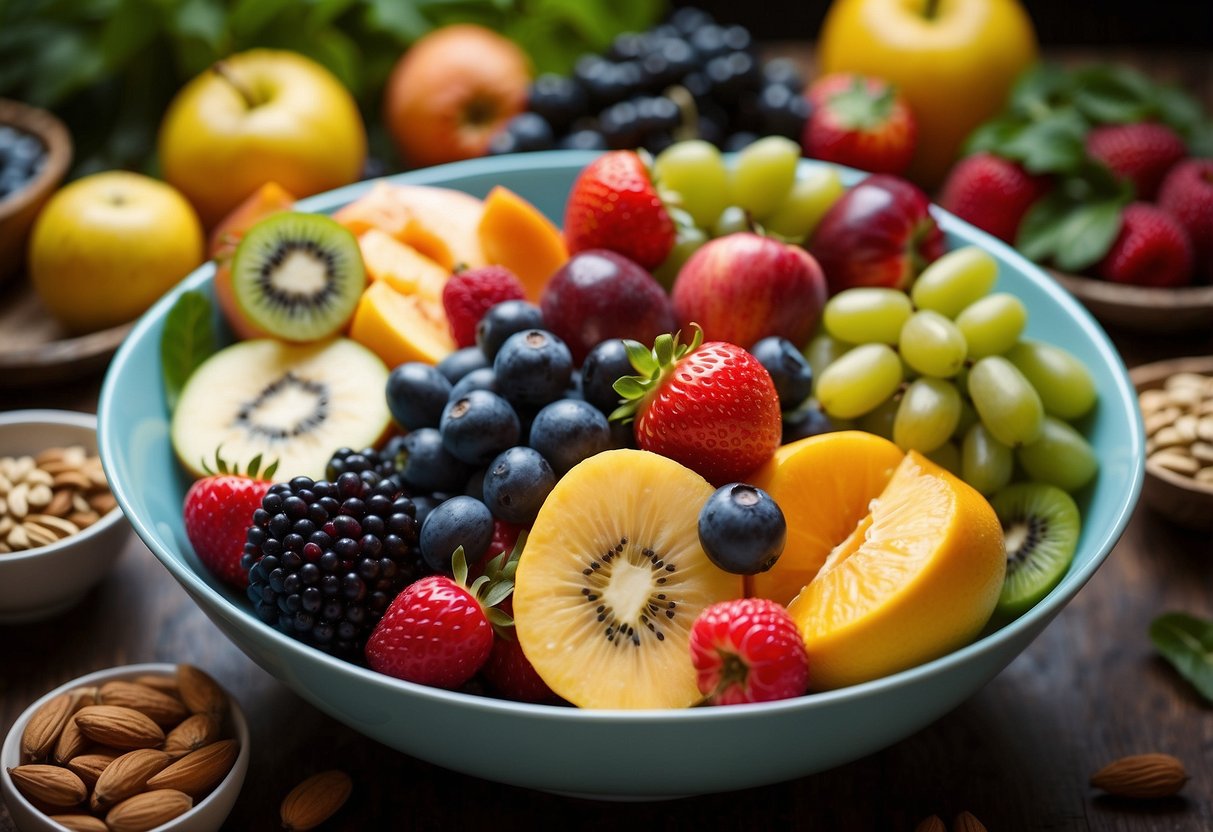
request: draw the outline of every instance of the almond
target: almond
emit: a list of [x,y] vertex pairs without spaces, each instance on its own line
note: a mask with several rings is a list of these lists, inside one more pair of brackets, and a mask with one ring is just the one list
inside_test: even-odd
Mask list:
[[936,815],[932,815],[922,820],[915,828],[915,832],[947,832],[946,828],[942,820]]
[[69,760],[82,754],[90,742],[81,732],[78,725],[74,719],[69,719],[60,735],[54,751],[53,758],[55,762],[61,765],[66,764]]
[[1090,784],[1112,795],[1141,799],[1161,798],[1177,794],[1188,780],[1188,776],[1181,761],[1172,755],[1157,753],[1149,753],[1124,757],[1107,765],[1091,777]]
[[96,752],[75,757],[66,763],[68,768],[90,786],[96,782],[105,769],[118,755],[113,753]]
[[102,704],[127,707],[138,711],[149,717],[157,724],[164,727],[176,725],[188,716],[189,712],[179,700],[164,693],[141,684],[127,681],[111,681],[101,686],[99,695]]
[[967,811],[962,811],[956,818],[953,825],[954,832],[988,832],[986,827],[971,813]]
[[131,708],[111,705],[91,705],[83,708],[75,714],[75,719],[82,733],[96,742],[126,750],[159,746],[165,738],[162,730],[151,718]]
[[103,821],[90,815],[80,814],[72,814],[70,815],[54,815],[49,818],[72,832],[108,832],[108,828]]
[[90,803],[91,808],[96,812],[102,811],[144,790],[149,780],[168,765],[171,760],[168,754],[155,749],[145,748],[131,751],[116,758],[105,768],[96,781]]
[[39,708],[30,719],[22,734],[20,747],[22,761],[33,761],[45,759],[55,745],[64,727],[74,711],[75,695],[69,692],[54,697]]
[[107,813],[105,821],[110,832],[146,832],[179,816],[193,807],[193,800],[186,794],[171,790],[155,790],[136,795],[118,804]]
[[230,739],[213,743],[190,753],[172,763],[147,781],[147,787],[154,789],[175,789],[196,798],[200,797],[220,782],[231,769],[239,751],[238,740]]
[[310,776],[296,786],[284,799],[280,807],[280,815],[283,828],[289,832],[303,832],[318,826],[338,811],[348,798],[352,788],[352,781],[346,773],[338,770],[330,770]]
[[161,692],[179,699],[180,695],[179,689],[175,678],[170,676],[151,674],[136,677],[133,681],[137,683]]
[[183,702],[192,713],[210,713],[220,719],[226,714],[228,706],[227,695],[215,680],[202,670],[192,665],[184,664],[178,666],[177,680]]
[[197,750],[216,741],[219,737],[220,727],[219,720],[211,714],[201,713],[190,716],[169,732],[165,740],[164,749],[170,756],[176,758]]
[[9,774],[18,790],[26,797],[51,806],[64,807],[78,805],[87,795],[87,789],[81,778],[72,772],[59,766],[40,764],[30,764],[7,769]]

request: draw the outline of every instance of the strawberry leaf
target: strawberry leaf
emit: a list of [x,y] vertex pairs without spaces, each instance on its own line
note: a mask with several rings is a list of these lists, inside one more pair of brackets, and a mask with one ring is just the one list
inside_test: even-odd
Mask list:
[[1150,625],[1149,636],[1154,645],[1179,674],[1189,681],[1204,698],[1213,703],[1213,621],[1206,621],[1184,613],[1173,612],[1158,617]]
[[1024,127],[996,149],[1001,156],[1021,162],[1025,169],[1033,173],[1067,173],[1075,171],[1086,159],[1084,139],[1087,128],[1082,119],[1072,111],[1060,111]]
[[482,601],[483,606],[487,608],[492,608],[507,598],[512,594],[514,587],[514,582],[511,580],[503,580],[493,584],[484,597]]
[[626,376],[616,380],[613,384],[613,389],[623,397],[629,399],[633,399],[642,398],[647,392],[647,388],[642,381],[636,377],[630,376]]
[[1100,261],[1110,248],[1120,229],[1123,204],[1120,200],[1114,200],[1080,205],[1068,214],[1059,230],[1054,261],[1059,268],[1066,271],[1080,271]]
[[187,380],[197,367],[216,350],[216,341],[212,323],[212,303],[201,290],[190,290],[180,296],[166,315],[161,339],[160,348],[166,403],[170,413],[174,410]]
[[630,362],[636,371],[645,376],[650,376],[657,372],[659,367],[650,349],[636,341],[624,339],[625,350]]

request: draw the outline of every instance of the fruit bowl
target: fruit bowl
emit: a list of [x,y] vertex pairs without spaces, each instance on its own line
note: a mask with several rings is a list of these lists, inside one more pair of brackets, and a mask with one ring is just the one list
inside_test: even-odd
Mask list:
[[[589,710],[517,703],[426,687],[383,676],[312,649],[258,621],[241,593],[226,589],[204,569],[188,543],[181,520],[182,499],[190,482],[172,453],[159,362],[159,344],[167,311],[182,291],[211,288],[212,266],[200,268],[145,314],[115,357],[102,390],[99,411],[102,455],[117,498],[143,540],[217,626],[252,659],[314,705],[377,741],[438,765],[509,784],[590,797],[646,799],[734,790],[795,778],[840,765],[890,745],[944,715],[991,679],[1032,641],[1092,575],[1120,537],[1139,495],[1143,466],[1143,435],[1134,392],[1118,354],[1089,314],[1041,270],[990,237],[940,210],[935,212],[952,246],[976,243],[990,250],[1000,263],[1000,287],[1017,292],[1029,309],[1028,335],[1038,334],[1072,352],[1089,368],[1100,394],[1099,407],[1080,424],[1102,464],[1096,480],[1078,495],[1085,525],[1072,565],[1060,585],[1024,616],[935,661],[869,683],[775,703],[679,710]],[[483,197],[494,185],[503,184],[558,220],[573,179],[595,154],[569,151],[480,159],[395,176],[392,182],[448,186]],[[300,208],[329,213],[370,189],[372,184],[362,183],[307,200]],[[456,737],[490,736],[510,754],[508,767]],[[640,749],[669,749],[660,768],[637,757]],[[854,183],[862,174],[842,169],[845,182]],[[821,163],[802,161],[805,172]]]
[[1193,332],[1213,326],[1213,286],[1191,286],[1168,288],[1125,285],[1079,275],[1050,270],[1055,279],[1072,294],[1104,325],[1128,331],[1162,334],[1180,334]]

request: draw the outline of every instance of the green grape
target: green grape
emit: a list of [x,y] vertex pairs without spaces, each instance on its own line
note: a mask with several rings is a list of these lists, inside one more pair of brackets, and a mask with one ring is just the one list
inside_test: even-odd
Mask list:
[[913,313],[911,301],[905,293],[897,289],[870,287],[858,287],[844,290],[830,298],[824,309],[822,322],[827,332],[836,338],[853,343],[879,342],[892,345],[897,343],[903,326]]
[[674,190],[680,195],[683,206],[700,228],[712,228],[728,203],[728,172],[719,150],[707,141],[689,140],[673,144],[657,155],[654,161],[653,169],[659,188]]
[[960,476],[961,466],[961,452],[954,442],[948,441],[931,453],[923,455],[933,462],[956,476]]
[[1084,364],[1076,357],[1064,349],[1036,341],[1024,340],[1012,347],[1004,356],[1016,366],[1038,392],[1046,413],[1067,420],[1077,419],[1089,412],[1096,403],[1097,393],[1094,380]]
[[988,496],[1001,489],[1010,482],[1014,467],[1014,456],[1011,448],[997,440],[982,423],[978,422],[971,425],[964,434],[961,452],[962,463],[961,470],[962,479],[982,494]]
[[962,377],[959,375],[953,381],[961,395],[961,409],[954,437],[959,439],[963,437],[972,426],[980,421],[975,409],[965,396],[967,395],[966,389],[956,382]]
[[818,379],[828,365],[832,363],[848,351],[853,348],[854,344],[843,342],[824,333],[820,333],[811,339],[803,352],[813,372],[813,377]]
[[787,197],[796,179],[796,170],[801,154],[799,145],[785,137],[769,136],[752,143],[738,153],[732,174],[730,189],[733,204],[740,206],[754,218],[761,221],[773,213]]
[[990,356],[979,360],[971,367],[968,380],[969,395],[982,422],[994,437],[1004,444],[1014,448],[1035,441],[1041,434],[1044,416],[1040,397],[1022,373],[1003,356]]
[[816,396],[823,410],[830,416],[845,419],[858,417],[873,410],[894,394],[902,380],[902,367],[897,355],[889,346],[881,344],[867,344],[854,347],[825,368],[817,378]]
[[927,454],[945,444],[954,432],[961,413],[961,397],[953,383],[939,379],[924,377],[913,381],[904,392],[894,420],[892,438],[897,445],[907,451],[912,449]]
[[895,395],[876,408],[860,417],[856,420],[858,429],[892,440],[893,436],[894,422],[900,403],[900,397]]
[[812,168],[797,179],[785,199],[763,222],[765,229],[795,242],[803,242],[814,230],[822,217],[845,191],[836,169],[830,167]]
[[969,305],[990,292],[997,276],[997,263],[991,255],[976,246],[968,246],[951,251],[927,266],[919,276],[911,288],[911,298],[917,308],[935,311],[949,318],[953,318]]
[[750,220],[745,210],[738,206],[732,205],[725,208],[712,228],[712,237],[719,237],[727,236],[734,233],[746,232],[751,230]]
[[678,227],[675,244],[666,259],[653,273],[654,277],[667,291],[671,289],[681,267],[708,239],[706,232],[696,226],[691,225]]
[[1097,473],[1098,461],[1092,448],[1081,434],[1064,421],[1047,415],[1043,421],[1043,431],[1037,440],[1018,449],[1015,455],[1024,470],[1032,480],[1048,483],[1068,492],[1074,492],[1086,485]]
[[1006,293],[994,293],[986,296],[965,307],[955,319],[955,323],[964,336],[968,345],[968,355],[971,360],[991,355],[1001,355],[1015,345],[1026,323],[1028,310],[1016,296]]
[[964,336],[953,322],[937,312],[922,310],[913,314],[902,327],[898,342],[900,353],[908,365],[920,374],[942,378],[953,377],[962,369],[968,349]]

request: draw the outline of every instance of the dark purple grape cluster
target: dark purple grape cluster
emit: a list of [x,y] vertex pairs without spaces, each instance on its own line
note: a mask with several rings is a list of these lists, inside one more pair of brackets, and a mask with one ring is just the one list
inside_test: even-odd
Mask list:
[[0,125],[0,201],[21,190],[41,172],[46,159],[46,151],[42,143],[37,137],[25,133],[9,125]]
[[300,477],[270,487],[248,530],[241,566],[249,570],[248,595],[259,618],[282,631],[320,649],[349,658],[361,656],[366,639],[398,592],[427,572],[418,549],[419,531],[415,505],[394,479],[368,470],[342,472],[333,482]]
[[804,81],[795,63],[783,59],[760,62],[749,31],[742,26],[718,24],[706,11],[687,7],[676,10],[666,22],[643,33],[625,33],[616,37],[606,55],[586,54],[579,59],[571,76],[539,75],[531,86],[528,111],[514,118],[493,140],[489,151],[494,154],[553,149],[618,149],[642,147],[656,154],[677,140],[698,136],[727,150],[738,150],[761,135],[782,135],[799,142],[811,107],[803,95]]

